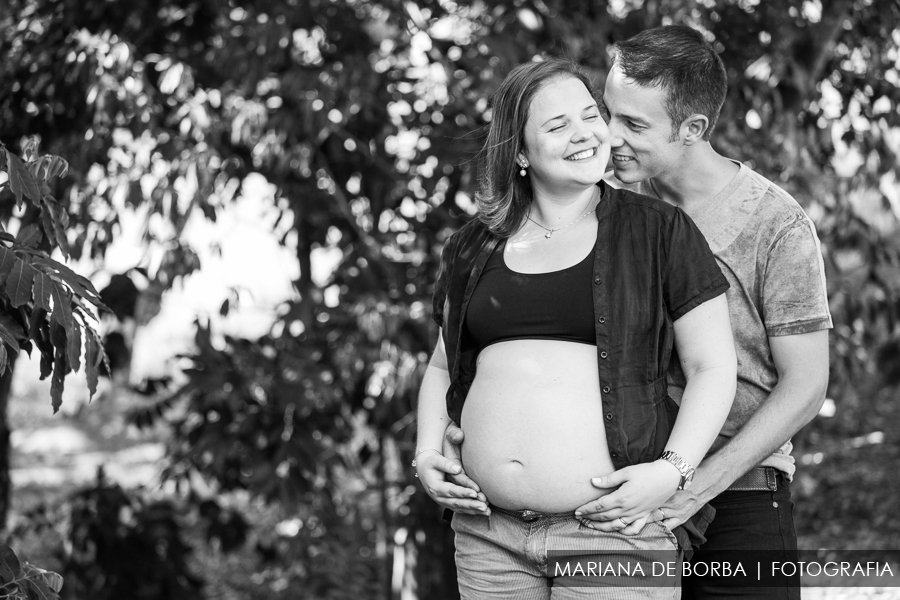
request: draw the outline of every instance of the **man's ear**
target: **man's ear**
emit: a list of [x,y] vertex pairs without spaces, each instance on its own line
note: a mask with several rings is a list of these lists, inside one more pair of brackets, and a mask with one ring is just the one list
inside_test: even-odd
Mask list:
[[680,136],[686,145],[692,145],[703,140],[705,134],[709,126],[709,118],[702,114],[693,114],[683,121],[680,130]]

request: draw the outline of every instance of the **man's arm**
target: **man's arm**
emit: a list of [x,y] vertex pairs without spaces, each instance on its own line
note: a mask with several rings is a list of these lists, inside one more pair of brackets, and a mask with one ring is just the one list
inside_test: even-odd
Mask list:
[[824,400],[828,379],[828,331],[824,330],[808,333],[770,337],[769,342],[778,377],[778,382],[767,399],[728,443],[717,452],[703,460],[697,469],[690,489],[678,492],[661,507],[667,518],[665,524],[671,528],[683,523],[706,503],[724,491],[737,479],[772,454],[818,414]]

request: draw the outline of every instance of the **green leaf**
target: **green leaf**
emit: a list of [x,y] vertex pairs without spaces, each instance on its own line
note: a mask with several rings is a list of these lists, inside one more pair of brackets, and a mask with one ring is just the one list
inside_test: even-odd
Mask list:
[[32,265],[43,271],[58,281],[61,281],[69,285],[76,294],[103,310],[109,310],[102,302],[92,283],[86,278],[76,273],[63,264],[46,257],[37,255],[32,258]]
[[9,273],[12,269],[17,259],[15,252],[0,246],[0,286],[4,283]]
[[40,140],[39,136],[33,135],[27,138],[23,145],[22,151],[23,159],[26,161],[34,161],[38,156],[40,145]]
[[44,203],[40,214],[41,222],[47,240],[48,240],[52,243],[55,237],[55,231],[53,223],[53,218],[52,211],[46,207],[46,203]]
[[17,156],[6,150],[10,189],[16,197],[16,202],[17,206],[21,207],[23,195],[28,197],[38,207],[40,203],[40,190],[37,182],[34,176],[29,170],[23,161]]
[[53,369],[51,380],[51,402],[54,414],[58,411],[62,403],[62,396],[64,388],[65,376],[67,368],[66,345],[55,346],[55,351]]
[[35,270],[34,285],[33,292],[35,305],[50,313],[51,308],[50,301],[53,281],[50,276],[40,271]]
[[[64,257],[69,258],[69,247],[67,234],[68,220],[68,215],[56,201],[52,197],[43,201],[42,219],[43,221],[45,213],[49,215],[49,220],[52,227],[52,232],[48,232],[48,239],[55,240]],[[45,220],[44,225],[45,231],[47,228],[47,224]]]
[[32,172],[37,179],[43,181],[48,181],[52,178],[58,176],[65,176],[68,171],[68,162],[58,156],[52,155],[46,155],[41,157],[37,160],[31,163],[30,167]]
[[47,586],[54,592],[59,593],[63,586],[64,581],[61,575],[53,571],[43,570],[42,577]]
[[51,291],[51,295],[53,302],[53,309],[51,315],[51,321],[58,324],[68,331],[72,328],[74,323],[69,292],[65,287],[56,281],[52,281]]
[[18,343],[18,339],[25,339],[24,332],[19,324],[11,318],[6,313],[0,313],[0,339],[5,343],[12,348],[14,352],[18,353],[20,349]]
[[53,346],[50,340],[50,325],[47,319],[47,312],[37,307],[33,312],[29,329],[29,336],[35,343],[41,353],[40,360],[40,379],[43,380],[52,373]]
[[4,543],[0,543],[0,584],[6,584],[18,578],[22,575],[22,569],[20,561],[14,551]]
[[17,241],[19,245],[29,248],[36,248],[41,240],[41,230],[34,224],[29,224],[19,232]]
[[22,566],[27,583],[26,588],[30,582],[36,589],[32,590],[39,595],[35,596],[39,598],[58,599],[58,593],[61,589],[63,584],[63,579],[59,574],[35,566],[25,562]]
[[68,365],[71,371],[79,371],[81,367],[80,364],[81,350],[81,330],[77,321],[73,319],[74,325],[72,329],[67,332],[67,349]]
[[34,270],[28,263],[18,258],[9,274],[6,285],[6,291],[13,307],[18,307],[30,301],[32,293],[32,287],[34,275]]
[[36,574],[22,582],[22,586],[26,592],[28,600],[59,600],[59,595],[53,591],[44,583],[43,578]]
[[[55,359],[60,350],[67,352],[69,336],[69,332],[57,323],[52,323],[50,329],[50,340],[54,348],[54,353]],[[71,370],[67,359],[63,366],[63,375],[68,374]]]
[[99,366],[102,359],[100,356],[100,344],[96,334],[91,328],[86,328],[85,335],[85,366],[89,395],[89,399],[93,397],[96,392],[99,379]]
[[66,160],[58,156],[53,155],[49,155],[45,158],[49,159],[49,163],[47,175],[47,179],[55,177],[64,177],[68,174],[69,165]]

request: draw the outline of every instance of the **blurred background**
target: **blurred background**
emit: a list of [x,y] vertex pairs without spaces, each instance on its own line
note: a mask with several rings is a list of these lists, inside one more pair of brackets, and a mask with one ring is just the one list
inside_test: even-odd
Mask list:
[[[0,11],[0,170],[0,237],[12,263],[0,262],[0,333],[10,366],[0,380],[0,523],[4,540],[25,560],[64,575],[63,599],[456,598],[452,532],[413,478],[415,392],[437,333],[429,304],[442,243],[474,214],[475,157],[490,117],[488,98],[511,67],[539,56],[563,55],[582,63],[602,90],[612,43],[659,24],[687,23],[703,31],[728,66],[729,95],[712,142],[722,154],[745,162],[793,194],[814,220],[821,238],[833,319],[829,396],[818,418],[796,437],[795,517],[803,548],[900,549],[900,432],[900,167],[900,4],[895,0],[492,0],[257,0],[2,0]],[[35,267],[33,298],[18,291],[30,263]],[[93,320],[95,299],[109,307]]]

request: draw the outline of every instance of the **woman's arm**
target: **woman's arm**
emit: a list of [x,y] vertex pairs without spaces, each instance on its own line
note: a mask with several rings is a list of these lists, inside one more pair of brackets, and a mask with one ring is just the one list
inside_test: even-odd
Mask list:
[[441,452],[445,430],[450,421],[446,408],[446,396],[450,383],[446,356],[441,335],[423,378],[418,397],[416,463],[418,476],[429,496],[442,507],[469,514],[486,514],[488,509],[483,495],[472,489],[458,485],[446,480],[446,475],[456,475],[462,473],[461,465],[443,456]]
[[726,298],[723,294],[700,305],[674,322],[675,342],[682,369],[686,378],[686,385],[677,418],[665,449],[674,451],[696,468],[715,440],[728,415],[734,399],[737,377],[737,362]]
[[[680,409],[671,434],[665,448],[678,454],[693,466],[698,465],[714,441],[726,419],[735,395],[737,362],[726,299],[723,293],[693,309],[674,322],[675,343],[687,381]],[[599,488],[619,488],[613,492],[579,508],[579,516],[595,521],[596,528],[604,530],[623,530],[625,523],[635,523],[625,533],[635,532],[642,527],[646,516],[665,502],[677,489],[681,476],[676,466],[662,460],[626,467],[607,476],[594,479],[592,483]]]

